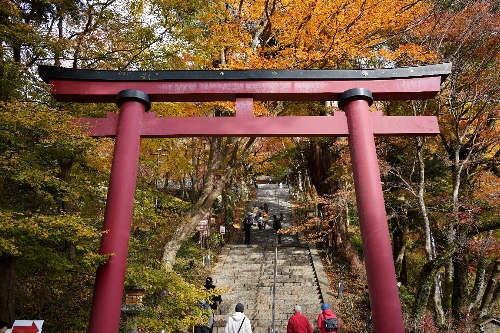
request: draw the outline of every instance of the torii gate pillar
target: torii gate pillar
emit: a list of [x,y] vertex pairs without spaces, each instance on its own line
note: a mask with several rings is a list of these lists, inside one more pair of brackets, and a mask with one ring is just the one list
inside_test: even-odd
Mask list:
[[371,92],[366,89],[355,88],[346,91],[339,96],[339,107],[346,112],[349,135],[349,142],[358,211],[359,216],[363,250],[368,281],[369,296],[375,332],[404,332],[404,328],[391,245],[389,234],[379,168],[369,108],[373,100]]
[[102,255],[111,254],[109,261],[105,264],[99,267],[97,271],[89,326],[89,332],[118,332],[120,319],[123,290],[128,252],[130,232],[132,222],[134,198],[140,150],[141,132],[141,125],[144,112],[149,110],[151,106],[149,96],[141,91],[133,90],[124,90],[117,95],[116,103],[120,108],[111,173],[103,226],[104,233],[101,240],[99,253]]
[[[377,157],[375,147],[374,136],[404,136],[437,135],[439,131],[436,117],[383,116],[368,110],[373,100],[401,100],[433,98],[440,89],[441,82],[451,72],[451,64],[435,65],[394,69],[352,70],[323,70],[189,71],[163,71],[129,72],[77,70],[45,66],[39,66],[40,77],[52,85],[52,94],[59,102],[116,103],[120,108],[120,114],[109,113],[107,118],[79,119],[79,122],[89,125],[91,135],[115,137],[116,141],[100,251],[102,255],[112,254],[110,258],[97,272],[89,329],[89,333],[118,332],[122,294],[126,265],[140,145],[140,139],[147,137],[196,137],[229,136],[268,137],[272,136],[313,137],[348,136],[351,156],[372,314],[375,333],[404,333],[404,329]],[[328,101],[339,100],[339,107],[345,112],[336,112],[332,116],[252,117],[252,101]],[[155,113],[145,113],[150,107],[150,102],[193,102],[236,101],[236,115],[231,117],[157,117]]]

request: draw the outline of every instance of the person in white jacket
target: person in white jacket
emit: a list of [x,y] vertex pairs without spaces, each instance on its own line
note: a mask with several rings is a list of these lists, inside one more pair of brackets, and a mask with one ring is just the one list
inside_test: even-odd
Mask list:
[[250,321],[244,314],[244,306],[242,303],[238,303],[235,308],[235,312],[228,318],[224,331],[224,333],[252,333],[252,330]]

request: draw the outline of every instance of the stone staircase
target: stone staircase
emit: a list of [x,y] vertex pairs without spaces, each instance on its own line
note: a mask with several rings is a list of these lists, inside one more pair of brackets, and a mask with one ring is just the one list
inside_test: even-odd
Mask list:
[[[321,263],[314,246],[310,247],[306,244],[300,244],[296,236],[283,235],[281,244],[275,247],[275,233],[270,222],[265,230],[252,229],[251,245],[242,245],[243,239],[239,240],[237,245],[226,245],[211,272],[216,287],[226,287],[230,289],[230,293],[222,295],[223,301],[215,318],[214,333],[222,333],[227,319],[234,311],[235,305],[240,302],[245,305],[245,314],[250,320],[254,333],[267,333],[272,332],[273,324],[273,292],[275,259],[277,255],[277,265],[276,286],[274,308],[274,324],[275,332],[280,333],[286,332],[286,326],[296,304],[302,306],[302,313],[309,318],[313,328],[320,310],[320,306],[323,301],[329,302],[331,306],[335,306],[335,301]],[[284,229],[291,226],[291,213],[285,194],[280,200],[280,207],[275,207],[276,202],[272,200],[266,200],[270,208],[270,216],[280,211],[285,214]],[[258,205],[264,202],[259,195],[263,191],[258,191],[256,200]],[[272,192],[271,183],[267,188],[267,192]],[[274,197],[278,197],[275,190]]]

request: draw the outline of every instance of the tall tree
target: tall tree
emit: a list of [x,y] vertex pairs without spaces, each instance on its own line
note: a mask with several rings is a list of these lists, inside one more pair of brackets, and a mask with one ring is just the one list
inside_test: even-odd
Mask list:
[[[451,61],[453,65],[452,74],[443,86],[443,91],[437,104],[431,103],[419,108],[420,113],[433,113],[438,116],[441,130],[441,147],[430,148],[448,162],[447,172],[441,174],[441,183],[432,188],[432,193],[426,193],[427,206],[431,202],[434,213],[429,216],[423,205],[421,211],[425,221],[426,246],[428,259],[421,272],[421,279],[413,314],[420,319],[424,314],[426,305],[438,272],[445,267],[443,278],[443,305],[445,310],[451,310],[456,318],[467,312],[478,303],[478,293],[483,291],[485,262],[476,261],[476,279],[469,281],[468,273],[472,264],[473,238],[478,233],[470,231],[472,226],[486,231],[498,227],[490,218],[491,207],[483,195],[482,200],[474,200],[485,175],[495,163],[492,159],[498,148],[498,129],[495,122],[498,112],[498,61],[499,57],[498,36],[498,18],[497,3],[461,1],[452,3],[436,2],[432,14],[415,29],[409,31],[404,40],[418,44],[437,56],[435,61]],[[429,225],[439,237],[441,249],[431,256]],[[490,244],[487,236],[481,235],[482,241]],[[469,293],[468,287],[471,283],[475,285]],[[448,215],[436,213],[446,211]],[[442,311],[439,320],[442,323]],[[485,244],[479,247],[485,249]]]
[[266,68],[281,69],[346,68],[370,66],[378,55],[387,56],[409,53],[424,59],[427,52],[415,45],[403,45],[396,50],[391,51],[383,47],[386,42],[415,23],[427,9],[425,2],[400,1],[396,3],[388,1],[353,1],[348,3],[336,0],[320,1],[281,1],[269,0],[247,1],[233,0],[222,3],[227,8],[223,16],[213,17],[210,28],[213,36],[208,42],[212,45],[218,45],[220,52],[214,54],[223,54],[225,62],[220,64],[228,68]]
[[[1,1],[0,10],[0,109],[2,115],[0,125],[2,168],[0,184],[0,206],[2,238],[0,246],[0,268],[2,282],[0,286],[0,318],[11,323],[15,318],[15,311],[25,317],[45,317],[52,312],[53,320],[47,321],[47,329],[56,332],[58,328],[71,326],[74,330],[86,327],[93,274],[89,275],[104,258],[98,257],[95,241],[98,237],[107,185],[105,179],[110,170],[102,160],[110,161],[106,150],[108,139],[96,142],[71,125],[72,116],[96,116],[105,114],[108,106],[57,105],[50,97],[49,91],[34,74],[39,63],[77,68],[134,69],[187,67],[186,59],[195,59],[188,43],[195,39],[199,26],[185,26],[199,11],[199,3],[159,1],[152,3],[129,1],[82,2],[76,1]],[[144,215],[139,210],[135,212],[139,225]],[[150,16],[150,12],[162,11],[163,16]],[[58,311],[52,311],[55,306],[61,307]],[[15,299],[24,301],[13,304]],[[78,298],[82,302],[71,302]]]

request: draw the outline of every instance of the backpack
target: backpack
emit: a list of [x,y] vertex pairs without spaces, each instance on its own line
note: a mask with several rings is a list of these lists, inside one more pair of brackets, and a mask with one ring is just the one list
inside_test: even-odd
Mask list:
[[336,318],[329,318],[327,319],[324,314],[323,314],[325,326],[325,330],[328,332],[333,332],[338,330],[338,319]]
[[253,225],[253,218],[251,216],[247,216],[245,219],[245,223],[248,224]]
[[274,219],[273,224],[273,229],[277,231],[277,230],[281,229],[281,221],[277,219]]

